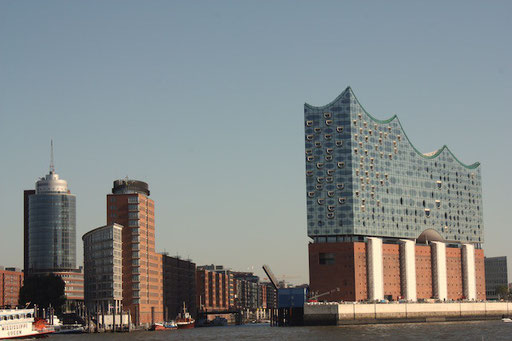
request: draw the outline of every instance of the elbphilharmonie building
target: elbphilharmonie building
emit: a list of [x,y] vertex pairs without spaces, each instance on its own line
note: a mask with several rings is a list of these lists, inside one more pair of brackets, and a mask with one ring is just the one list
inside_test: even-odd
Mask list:
[[307,215],[307,232],[312,241],[309,246],[310,278],[311,290],[318,293],[334,291],[327,295],[327,299],[353,301],[387,299],[391,300],[404,299],[412,301],[433,298],[442,300],[455,299],[476,299],[485,297],[485,284],[483,262],[483,229],[480,163],[464,164],[445,145],[432,153],[422,153],[413,145],[396,116],[383,120],[378,119],[364,110],[351,89],[347,89],[332,102],[324,106],[304,105]]

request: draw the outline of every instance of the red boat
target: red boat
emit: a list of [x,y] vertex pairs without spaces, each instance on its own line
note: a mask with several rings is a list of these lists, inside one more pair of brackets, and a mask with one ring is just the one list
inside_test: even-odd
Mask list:
[[153,327],[149,330],[160,331],[169,330],[173,330],[178,328],[176,324],[172,320],[171,322],[157,323],[155,323]]
[[195,321],[188,312],[186,308],[185,303],[183,303],[183,307],[182,312],[178,314],[175,321],[178,327],[178,329],[189,329],[194,328],[195,324]]

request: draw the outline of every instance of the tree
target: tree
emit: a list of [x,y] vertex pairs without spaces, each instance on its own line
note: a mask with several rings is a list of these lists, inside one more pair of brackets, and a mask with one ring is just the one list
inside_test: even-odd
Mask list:
[[496,288],[496,292],[500,299],[507,299],[509,295],[509,290],[507,286],[505,285],[501,285]]
[[25,278],[23,287],[20,290],[19,302],[21,306],[30,303],[30,307],[36,304],[42,308],[46,308],[51,305],[55,310],[56,312],[60,312],[62,306],[65,302],[65,297],[64,293],[65,283],[60,277],[53,274],[47,275],[35,275]]

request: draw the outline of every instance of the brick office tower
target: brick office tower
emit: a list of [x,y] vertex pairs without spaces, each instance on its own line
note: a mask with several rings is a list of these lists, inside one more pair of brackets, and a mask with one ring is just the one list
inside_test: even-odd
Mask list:
[[456,299],[485,299],[485,285],[483,253],[483,227],[480,164],[465,165],[445,146],[431,153],[423,154],[416,149],[408,138],[396,116],[386,120],[378,120],[364,110],[349,87],[332,102],[320,108],[304,104],[307,200],[307,232],[312,241],[309,245],[310,289],[317,294],[329,293],[318,298],[322,300],[340,301],[380,300],[385,298],[395,300],[401,298],[411,301],[432,298],[441,300]]
[[133,322],[137,324],[150,324],[163,321],[162,257],[155,252],[155,236],[154,201],[149,198],[150,193],[147,183],[135,180],[124,179],[114,181],[112,194],[107,195],[107,226],[115,223],[123,225],[122,236],[122,254],[123,306],[130,310]]

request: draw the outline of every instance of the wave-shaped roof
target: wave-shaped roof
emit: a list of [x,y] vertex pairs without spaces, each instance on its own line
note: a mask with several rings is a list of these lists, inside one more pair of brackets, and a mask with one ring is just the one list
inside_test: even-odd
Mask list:
[[446,150],[456,161],[464,167],[470,169],[475,169],[481,164],[478,162],[468,165],[460,161],[446,145],[444,145],[440,148],[435,151],[428,153],[423,153],[418,150],[411,141],[407,135],[397,115],[393,115],[390,119],[380,120],[374,117],[367,111],[363,107],[353,92],[350,86],[349,86],[338,96],[332,101],[326,105],[322,106],[313,106],[305,102],[305,107],[312,109],[323,110],[331,107],[338,102],[342,101],[343,99],[347,97],[347,94],[355,99],[355,100],[366,114],[375,122],[379,124],[386,124],[391,122],[396,119],[400,127],[400,128],[410,145],[417,154],[423,158],[428,159],[433,159],[438,157],[442,152]]

